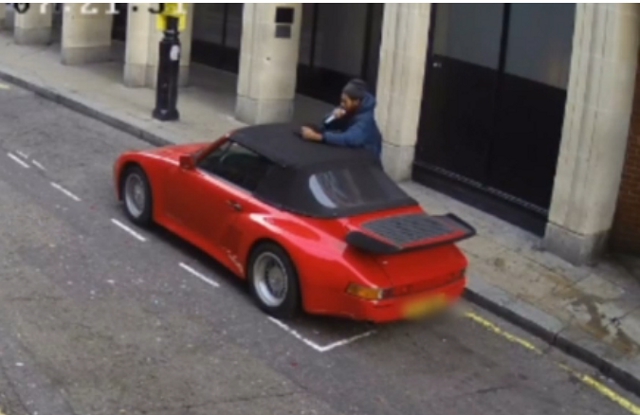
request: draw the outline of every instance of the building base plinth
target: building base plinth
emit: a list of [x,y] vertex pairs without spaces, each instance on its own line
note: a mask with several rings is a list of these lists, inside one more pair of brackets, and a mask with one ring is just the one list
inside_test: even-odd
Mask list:
[[248,124],[260,124],[267,123],[290,122],[293,116],[293,100],[289,99],[277,100],[259,100],[239,95],[237,98],[235,116],[238,121]]
[[46,45],[52,42],[52,31],[51,27],[37,28],[28,28],[14,27],[14,37],[16,44],[23,45]]
[[105,45],[103,46],[77,47],[72,47],[62,48],[61,52],[62,58],[62,63],[65,65],[79,65],[109,61],[111,58],[111,45]]
[[550,222],[547,226],[545,237],[543,243],[543,248],[547,251],[554,254],[576,266],[580,266],[584,265],[593,266],[605,250],[608,236],[608,232],[602,232],[597,234],[587,235],[577,234]]
[[415,147],[411,145],[403,146],[395,145],[387,142],[383,142],[382,155],[382,162],[386,173],[395,181],[403,181],[411,179],[413,161],[414,159]]

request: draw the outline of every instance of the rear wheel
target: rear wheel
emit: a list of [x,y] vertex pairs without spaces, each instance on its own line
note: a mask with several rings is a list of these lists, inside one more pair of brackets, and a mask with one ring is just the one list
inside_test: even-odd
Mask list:
[[299,313],[300,307],[300,291],[298,277],[293,263],[285,251],[279,246],[273,243],[263,243],[252,252],[248,273],[248,280],[253,297],[261,309],[274,317],[282,319],[290,319]]
[[147,227],[151,225],[152,219],[152,199],[151,190],[147,176],[139,166],[133,166],[126,169],[123,175],[121,192],[123,199],[123,205],[126,216],[134,223],[140,226]]

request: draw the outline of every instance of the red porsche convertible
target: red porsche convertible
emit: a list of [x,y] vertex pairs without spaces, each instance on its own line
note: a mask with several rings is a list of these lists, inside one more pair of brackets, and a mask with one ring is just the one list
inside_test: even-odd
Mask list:
[[377,322],[414,318],[447,308],[461,296],[466,284],[467,259],[454,244],[475,234],[472,227],[453,215],[430,216],[383,172],[380,162],[367,151],[333,147],[302,140],[291,125],[275,124],[242,128],[212,143],[172,146],[145,151],[125,153],[118,158],[114,168],[117,195],[129,219],[140,227],[156,223],[203,250],[248,283],[253,296],[261,309],[277,318],[290,318],[301,310],[314,314],[323,314]]

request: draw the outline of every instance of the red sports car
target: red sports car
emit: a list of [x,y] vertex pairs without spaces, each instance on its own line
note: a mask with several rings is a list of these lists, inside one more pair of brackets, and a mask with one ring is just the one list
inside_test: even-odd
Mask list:
[[367,151],[334,147],[302,140],[291,125],[275,124],[242,128],[212,143],[172,146],[145,151],[124,153],[115,164],[114,172],[118,199],[123,201],[124,210],[129,219],[141,227],[156,223],[203,250],[248,283],[257,305],[275,318],[290,318],[299,311],[378,322],[386,322],[417,317],[447,307],[460,297],[465,287],[467,260],[454,243],[475,234],[475,229],[453,215],[430,216],[384,173],[378,160]]

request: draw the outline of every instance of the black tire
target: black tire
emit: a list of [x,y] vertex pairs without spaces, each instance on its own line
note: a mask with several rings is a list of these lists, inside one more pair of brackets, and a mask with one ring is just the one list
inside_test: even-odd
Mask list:
[[[120,185],[124,212],[128,219],[135,224],[141,227],[150,227],[152,224],[152,210],[153,202],[151,189],[148,178],[143,169],[137,165],[134,165],[127,168],[123,174]],[[126,191],[128,179],[135,177],[141,180],[144,191],[144,203],[140,212],[135,212],[131,210],[129,205],[127,202],[127,191]]]
[[[301,297],[299,281],[295,266],[286,251],[274,243],[269,242],[261,244],[254,249],[250,257],[248,273],[247,272],[249,288],[254,299],[261,310],[270,315],[278,319],[290,319],[298,315],[301,309]],[[284,268],[287,286],[284,298],[281,304],[274,305],[265,301],[259,292],[258,284],[256,283],[261,279],[255,274],[257,261],[266,259],[264,258],[279,260],[278,266]]]

